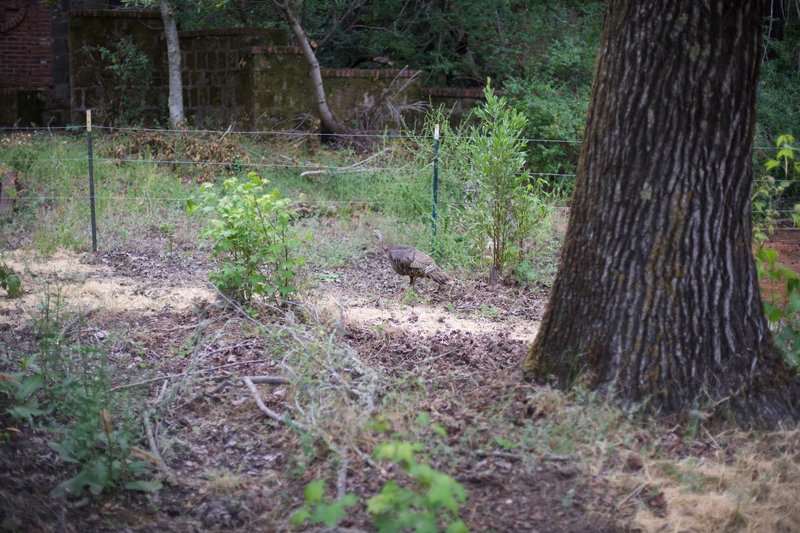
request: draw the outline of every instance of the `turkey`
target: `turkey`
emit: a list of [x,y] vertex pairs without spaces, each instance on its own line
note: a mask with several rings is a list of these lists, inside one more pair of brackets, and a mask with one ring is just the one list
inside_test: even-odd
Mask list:
[[426,254],[412,247],[395,245],[386,245],[379,230],[373,232],[380,242],[382,248],[386,254],[392,267],[397,274],[410,277],[410,286],[413,287],[415,279],[419,277],[426,277],[431,279],[441,285],[452,283],[452,279],[436,265],[434,260]]

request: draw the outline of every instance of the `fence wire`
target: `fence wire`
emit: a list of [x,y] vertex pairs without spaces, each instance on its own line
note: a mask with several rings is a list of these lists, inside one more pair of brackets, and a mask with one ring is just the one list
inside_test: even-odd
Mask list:
[[[432,136],[387,132],[368,132],[334,133],[310,132],[287,130],[244,130],[180,129],[133,127],[102,126],[92,125],[93,129],[111,132],[125,132],[130,133],[143,132],[154,133],[212,135],[224,137],[230,135],[305,138],[352,138],[399,139],[417,140],[429,137],[432,141]],[[0,127],[0,131],[7,132],[42,132],[63,131],[71,133],[85,133],[87,127],[83,124],[54,127],[43,126],[37,127],[24,127],[8,126]],[[583,141],[575,139],[521,138],[524,142],[528,143],[580,145]],[[775,150],[776,146],[754,146],[752,150],[763,151]],[[458,139],[468,138],[463,135],[450,135],[449,138]],[[800,149],[796,147],[789,147],[793,150]]]

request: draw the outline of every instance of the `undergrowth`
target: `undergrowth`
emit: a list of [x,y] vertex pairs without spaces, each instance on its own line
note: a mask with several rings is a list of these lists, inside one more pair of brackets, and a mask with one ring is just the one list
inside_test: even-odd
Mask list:
[[12,353],[2,366],[15,370],[0,374],[0,395],[10,415],[35,427],[47,430],[53,437],[47,443],[65,465],[64,470],[73,470],[73,475],[52,488],[51,494],[55,496],[69,495],[77,498],[86,490],[96,496],[109,489],[120,487],[132,490],[153,491],[161,487],[160,482],[151,480],[153,472],[150,454],[136,447],[143,437],[138,420],[142,405],[129,395],[112,388],[111,375],[114,370],[108,362],[107,347],[91,345],[71,340],[72,329],[79,324],[82,316],[68,313],[63,295],[57,289],[46,294],[40,306],[40,314],[33,323],[36,348],[30,353]]

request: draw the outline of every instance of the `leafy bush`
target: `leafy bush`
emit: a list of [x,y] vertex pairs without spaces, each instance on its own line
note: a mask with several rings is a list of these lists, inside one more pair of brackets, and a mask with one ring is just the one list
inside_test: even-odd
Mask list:
[[6,290],[9,297],[14,298],[18,297],[22,294],[21,283],[21,278],[11,269],[4,264],[0,264],[0,287]]
[[[779,134],[796,128],[800,121],[800,108],[797,104],[800,100],[800,70],[798,70],[798,46],[800,46],[800,18],[793,16],[791,9],[783,12],[786,18],[770,20],[770,28],[781,28],[777,31],[765,32],[764,36],[766,48],[761,68],[758,97],[756,146],[771,145]],[[777,7],[773,13],[777,14],[781,9]]]
[[[779,290],[765,294],[764,303],[765,314],[775,334],[775,341],[791,365],[796,366],[800,365],[800,275],[780,263],[777,251],[764,246],[772,234],[787,202],[782,201],[784,193],[791,187],[797,185],[797,178],[800,173],[800,163],[795,159],[794,137],[790,135],[780,135],[776,141],[777,153],[764,164],[768,174],[762,177],[753,193],[754,229],[754,238],[758,245],[756,252],[756,262],[759,278],[769,280],[771,286]],[[795,226],[800,226],[800,205],[796,204],[789,214]]]
[[113,44],[111,48],[97,47],[97,51],[106,71],[112,76],[113,87],[105,89],[107,98],[114,111],[110,116],[114,117],[122,124],[132,124],[140,121],[144,118],[141,111],[143,104],[152,84],[152,69],[147,54],[137,47],[132,37],[123,34]]
[[476,253],[482,256],[487,244],[491,253],[492,278],[501,277],[506,266],[515,267],[522,258],[526,239],[529,235],[532,227],[547,215],[548,208],[540,196],[540,180],[535,179],[524,169],[526,161],[525,143],[522,134],[527,123],[526,117],[509,106],[505,98],[496,96],[488,82],[484,92],[487,101],[473,112],[480,124],[470,128],[468,157],[471,167],[469,177],[474,185],[475,193],[472,199],[472,208],[464,210],[464,219],[475,246]]
[[390,461],[401,468],[414,482],[412,488],[407,488],[394,481],[387,482],[379,493],[367,501],[367,510],[372,515],[376,525],[381,533],[396,532],[411,529],[418,531],[440,531],[439,525],[443,522],[445,531],[453,533],[469,531],[466,525],[459,517],[459,508],[466,502],[466,494],[462,486],[450,476],[434,469],[429,464],[418,462],[417,455],[421,448],[419,444],[401,441],[391,441],[380,444],[374,453],[377,458]]
[[189,213],[200,211],[209,217],[203,235],[211,240],[213,256],[220,261],[220,267],[210,274],[210,279],[220,291],[239,302],[248,302],[255,294],[273,298],[280,304],[297,291],[294,280],[304,260],[295,256],[294,251],[299,245],[290,224],[294,213],[290,205],[290,200],[280,198],[277,190],[266,191],[267,181],[251,171],[244,182],[231,178],[226,180],[218,192],[211,183],[202,184],[198,201],[189,201]]
[[0,154],[2,154],[2,161],[0,161],[0,172],[5,165],[13,171],[25,175],[32,169],[33,165],[40,153],[40,148],[31,134],[14,134],[0,138]]
[[289,518],[289,524],[296,526],[303,526],[307,524],[323,524],[329,527],[335,527],[346,515],[346,510],[356,504],[357,497],[350,493],[337,500],[328,503],[324,502],[325,484],[325,479],[318,479],[306,485],[304,492],[306,503]]
[[550,189],[562,197],[568,197],[574,184],[574,177],[570,176],[576,172],[580,146],[579,141],[582,137],[589,100],[589,85],[573,88],[559,85],[557,81],[551,78],[541,79],[513,80],[506,85],[509,100],[528,118],[524,132],[528,140],[528,167],[532,173],[555,174],[559,175],[544,177]]
[[778,254],[775,250],[761,246],[756,253],[756,263],[758,270],[759,278],[771,280],[781,291],[768,293],[763,303],[766,316],[775,335],[775,341],[791,366],[800,368],[800,275],[778,262]]
[[[794,136],[786,134],[778,137],[776,144],[778,150],[775,157],[766,161],[765,166],[768,173],[759,180],[752,196],[754,223],[754,237],[759,242],[764,242],[774,232],[776,223],[781,214],[781,209],[786,207],[786,202],[782,201],[784,193],[792,186],[797,186],[800,173],[800,162],[795,160]],[[795,226],[800,226],[800,205],[795,205],[790,215]]]

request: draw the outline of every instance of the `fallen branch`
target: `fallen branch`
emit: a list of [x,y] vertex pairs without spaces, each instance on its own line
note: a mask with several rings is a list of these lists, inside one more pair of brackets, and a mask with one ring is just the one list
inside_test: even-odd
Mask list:
[[291,382],[288,379],[280,376],[252,376],[248,377],[252,383],[257,384],[272,384],[276,385],[281,384],[287,384]]
[[89,317],[96,312],[94,310],[89,310],[91,311],[84,312],[77,315],[62,327],[58,334],[57,339],[66,339],[71,329],[77,324],[81,321]]
[[617,504],[617,508],[620,508],[631,499],[641,493],[644,488],[648,486],[649,483],[645,482],[638,486]]
[[196,324],[190,324],[178,326],[170,328],[148,330],[152,333],[166,333],[173,332],[186,329],[193,329],[202,323],[198,323]]
[[498,457],[513,460],[522,460],[526,457],[536,458],[541,461],[556,462],[567,462],[573,459],[568,456],[549,454],[537,455],[534,453],[527,455],[519,453],[500,451],[487,451],[479,450],[475,453],[481,457]]
[[[270,418],[278,422],[287,423],[286,417],[280,415],[266,406],[262,400],[253,382],[253,377],[244,376],[246,377],[241,378],[252,394],[259,409],[263,412]],[[294,421],[291,423],[301,429],[305,429],[303,425],[298,422]]]
[[232,129],[233,125],[234,124],[230,124],[226,131],[223,134],[220,138],[218,142],[222,142],[224,139]]
[[346,492],[346,486],[347,472],[349,464],[347,450],[345,449],[344,453],[341,454],[342,460],[337,475],[337,498],[340,500],[345,496]]
[[256,339],[250,339],[231,345],[226,345],[203,354],[203,358],[213,355],[231,350],[234,350],[238,348],[256,348],[261,346],[253,346],[258,343]]
[[195,395],[191,398],[183,403],[173,408],[170,408],[170,411],[173,412],[177,411],[196,401],[200,398],[204,396],[212,396],[216,394],[229,385],[229,382],[223,382],[210,391],[204,391],[199,393]]
[[158,449],[157,442],[150,419],[150,412],[148,411],[142,417],[146,435],[150,449],[150,453],[156,460],[157,465],[164,475],[166,480],[171,483],[176,484],[177,478],[166,465]]

